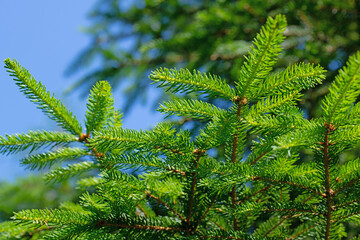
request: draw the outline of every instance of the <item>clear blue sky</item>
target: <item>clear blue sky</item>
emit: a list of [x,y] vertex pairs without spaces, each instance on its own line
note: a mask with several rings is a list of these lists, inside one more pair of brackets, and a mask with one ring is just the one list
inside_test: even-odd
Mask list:
[[[62,92],[69,86],[76,81],[79,76],[65,77],[64,72],[69,63],[76,57],[80,50],[87,46],[89,39],[79,28],[90,25],[90,20],[86,17],[96,1],[92,0],[73,1],[69,0],[57,1],[40,0],[34,1],[22,0],[14,1],[0,1],[0,57],[2,67],[5,58],[17,59],[21,65],[30,70],[31,74],[59,98],[82,120],[85,112],[85,100],[80,99],[77,93],[65,97]],[[0,67],[0,135],[19,133],[37,129],[56,130],[57,126],[19,92],[17,87],[9,76],[5,69]],[[124,126],[130,128],[147,128],[153,125],[161,119],[160,115],[151,111],[151,103],[146,106],[138,106],[125,118]],[[19,163],[21,155],[4,156],[0,155],[0,180],[13,180],[17,177],[29,174]],[[117,107],[122,104],[121,89],[117,89],[114,94]]]

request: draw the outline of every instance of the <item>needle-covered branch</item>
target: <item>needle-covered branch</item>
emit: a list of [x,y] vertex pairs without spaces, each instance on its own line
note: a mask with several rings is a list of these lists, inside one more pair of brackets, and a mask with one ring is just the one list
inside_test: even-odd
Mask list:
[[[290,66],[281,71],[270,73],[283,46],[286,21],[284,16],[278,15],[268,20],[255,39],[242,67],[231,70],[238,79],[234,85],[211,73],[201,73],[197,70],[161,68],[153,71],[150,77],[153,81],[174,94],[181,93],[163,103],[159,108],[174,124],[165,121],[148,130],[127,129],[121,126],[121,113],[115,109],[110,84],[104,81],[98,81],[90,92],[85,117],[85,133],[73,115],[21,66],[14,60],[5,59],[5,64],[21,91],[69,133],[42,131],[0,136],[0,154],[12,154],[26,150],[39,151],[25,157],[21,163],[33,169],[51,168],[45,176],[47,180],[64,181],[71,177],[77,176],[78,187],[90,188],[89,193],[83,193],[78,204],[68,203],[55,210],[24,210],[15,214],[14,219],[19,225],[5,223],[0,225],[0,239],[6,240],[36,236],[46,239],[185,239],[252,239],[343,239],[347,234],[347,226],[359,223],[360,211],[358,194],[360,187],[360,159],[355,157],[360,139],[360,106],[357,102],[360,92],[360,52],[351,57],[330,88],[322,103],[322,117],[309,119],[307,112],[300,109],[304,91],[324,81],[324,69],[317,65],[300,63]],[[192,120],[179,126],[177,117]]]
[[46,90],[45,86],[41,82],[37,82],[33,76],[15,60],[5,59],[5,68],[7,68],[10,75],[14,77],[14,80],[19,87],[20,91],[24,93],[26,97],[36,104],[37,104],[40,109],[49,116],[49,118],[54,120],[62,127],[66,130],[75,135],[80,135],[82,132],[81,124],[77,120],[75,116],[63,105],[61,101],[52,96],[50,92]]

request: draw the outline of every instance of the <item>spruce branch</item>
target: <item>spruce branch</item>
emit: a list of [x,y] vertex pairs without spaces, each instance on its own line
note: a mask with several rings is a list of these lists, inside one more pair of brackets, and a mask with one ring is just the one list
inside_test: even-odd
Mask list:
[[262,28],[260,32],[256,37],[251,48],[249,55],[246,59],[247,60],[244,64],[240,71],[239,79],[236,86],[238,93],[239,97],[248,97],[250,100],[255,94],[251,90],[257,88],[253,86],[256,86],[260,84],[267,75],[268,75],[276,61],[277,57],[282,49],[280,45],[284,38],[283,33],[286,27],[286,21],[285,17],[281,15],[278,15],[274,18],[268,17],[266,24]]
[[165,113],[169,116],[173,115],[190,117],[193,119],[210,120],[215,117],[223,115],[226,113],[226,110],[221,109],[212,104],[198,100],[188,99],[174,99],[174,100],[166,102],[160,105],[159,111]]
[[64,146],[77,141],[77,137],[73,135],[68,133],[58,132],[51,132],[42,130],[44,131],[30,131],[24,134],[19,134],[0,136],[0,153],[5,154],[12,154],[31,148],[31,152],[32,151],[36,150],[42,147],[47,147]]
[[254,165],[264,156],[271,151],[265,151],[263,152],[254,159],[250,164],[250,165]]
[[79,136],[82,132],[81,125],[73,114],[68,110],[65,107],[60,100],[57,99],[48,92],[45,87],[41,82],[37,82],[33,76],[15,60],[10,60],[9,58],[4,61],[5,63],[5,68],[7,68],[10,75],[14,77],[14,80],[19,87],[21,92],[22,92],[33,102],[38,105],[38,106],[44,113],[48,115],[50,119],[54,120],[62,127],[66,130],[75,135]]
[[148,191],[145,192],[146,196],[154,199],[163,205],[171,211],[176,215],[183,221],[185,222],[188,220],[183,217],[183,216],[170,206],[159,198],[153,195]]
[[45,175],[45,180],[48,181],[62,181],[69,178],[79,174],[93,169],[97,166],[94,162],[90,161],[85,161],[77,163],[73,164],[70,164],[66,167],[61,167],[53,169],[53,170]]
[[227,113],[225,116],[216,117],[205,126],[205,128],[201,129],[199,134],[195,137],[194,145],[200,149],[204,149],[209,150],[209,149],[217,147],[226,142],[229,141],[228,136],[233,135],[234,129],[234,123],[237,121],[235,117]]
[[350,57],[346,65],[339,73],[336,77],[334,82],[329,89],[329,94],[325,98],[322,103],[322,107],[324,114],[324,116],[329,124],[336,122],[336,124],[343,121],[342,117],[353,105],[353,104],[360,93],[360,52],[357,52],[356,54]]
[[109,83],[105,81],[98,81],[91,91],[91,93],[88,98],[87,109],[85,119],[86,132],[88,135],[94,131],[98,131],[105,126],[106,123],[114,113],[114,100],[111,93],[111,87]]
[[90,219],[88,218],[88,214],[80,213],[72,211],[59,209],[52,209],[54,210],[46,209],[34,209],[32,210],[23,210],[19,212],[15,213],[15,215],[11,219],[26,221],[30,223],[45,225],[49,223],[60,224],[85,224],[89,223]]
[[285,94],[289,92],[296,91],[300,91],[303,89],[308,89],[315,86],[315,85],[320,84],[325,77],[325,70],[320,66],[314,66],[314,64],[309,64],[302,63],[298,64],[295,64],[288,67],[284,70],[278,73],[269,76],[265,78],[263,83],[256,88],[256,92],[253,97],[254,99],[271,96]]
[[115,183],[123,185],[121,186],[126,186],[138,192],[140,192],[143,194],[144,190],[145,192],[144,182],[139,180],[138,178],[132,175],[118,171],[114,169],[110,169],[110,170],[102,172],[102,176],[104,180],[105,183]]
[[120,128],[111,128],[105,130],[101,132],[95,132],[93,137],[88,140],[88,146],[95,149],[100,152],[107,153],[110,149],[112,150],[116,149],[121,152],[121,151],[125,151],[139,147],[144,142],[142,136],[144,136],[146,132],[142,131],[131,130]]
[[136,205],[140,210],[143,214],[144,212],[144,214],[148,219],[150,217],[146,210],[139,204],[137,203]]
[[285,221],[293,215],[287,215],[280,218],[282,219],[270,229],[264,234],[264,237],[266,237],[277,228]]
[[203,221],[210,210],[214,204],[217,198],[217,195],[215,195],[212,200],[211,202],[205,211],[200,218],[196,224],[195,223],[194,229],[196,229],[199,224]]
[[264,209],[265,212],[298,212],[311,213],[313,215],[323,215],[325,214],[318,213],[312,210],[307,209],[303,209],[291,208],[287,209],[283,208],[285,209]]
[[360,211],[356,211],[358,212],[354,212],[350,214],[341,216],[341,217],[335,218],[334,217],[331,221],[331,223],[335,223],[339,221],[340,220],[349,218],[353,216],[360,215]]
[[226,99],[231,100],[235,97],[235,93],[234,89],[229,86],[226,82],[219,77],[209,74],[203,74],[198,71],[193,70],[193,73],[186,69],[181,69],[179,70],[175,69],[159,68],[151,73],[150,78],[152,80],[156,83],[159,83],[159,87],[164,87],[173,92],[182,92],[186,93],[195,92],[204,93],[211,97],[218,97]]
[[252,106],[249,112],[247,114],[252,117],[250,118],[255,118],[263,114],[271,112],[277,108],[281,107],[285,105],[293,105],[301,96],[301,95],[298,91],[294,91],[289,93],[278,96],[270,97],[268,96],[263,99],[260,101],[258,101],[256,105]]
[[160,123],[152,130],[145,131],[139,130],[141,131],[112,127],[102,131],[103,132],[94,132],[94,136],[88,140],[88,146],[97,150],[98,152],[105,153],[113,151],[121,152],[132,151],[136,149],[142,149],[142,151],[147,151],[156,153],[161,152],[165,154],[177,154],[184,155],[191,152],[192,147],[193,147],[189,140],[189,131],[182,131],[175,135],[175,129],[172,129],[172,125],[167,123]]
[[127,152],[129,153],[119,154],[109,153],[105,154],[102,158],[98,160],[103,166],[107,167],[111,166],[112,167],[120,167],[123,169],[132,168],[136,169],[137,168],[141,168],[145,170],[148,169],[165,169],[169,167],[161,158],[154,154],[149,153],[135,152]]
[[357,198],[357,199],[344,203],[336,205],[334,205],[334,207],[336,210],[340,208],[345,207],[354,203],[360,202],[360,198]]
[[90,155],[88,151],[84,149],[78,148],[61,148],[57,150],[40,154],[32,155],[31,155],[22,159],[22,164],[24,164],[31,168],[32,170],[37,169],[41,169],[52,166],[53,165],[55,161],[60,162],[79,158],[83,156]]
[[291,240],[296,239],[296,237],[300,236],[308,231],[312,229],[318,225],[318,223],[314,223],[316,224],[313,224],[306,228],[301,230],[301,231],[295,234],[290,237],[287,237],[286,240]]
[[223,227],[218,223],[212,220],[209,220],[216,225],[218,227],[220,227],[218,228],[224,231],[226,231],[224,227]]
[[360,180],[360,176],[358,176],[339,188],[333,191],[333,195],[335,195],[341,192],[350,187],[354,184],[358,182]]
[[[288,215],[282,216],[280,221],[275,225],[267,232],[266,233],[264,236],[267,236],[268,235],[283,223],[284,221],[292,219],[292,218],[301,216],[304,214],[290,214]],[[314,195],[315,194],[311,194],[310,196],[303,201],[302,200],[302,204],[304,204],[310,200]],[[301,234],[304,232],[299,233]]]

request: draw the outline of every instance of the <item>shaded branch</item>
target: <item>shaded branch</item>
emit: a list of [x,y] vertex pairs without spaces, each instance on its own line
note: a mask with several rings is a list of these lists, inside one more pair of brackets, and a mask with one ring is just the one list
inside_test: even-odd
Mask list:
[[253,197],[262,192],[267,191],[271,186],[272,188],[272,185],[268,185],[270,186],[267,186],[257,191],[244,199],[239,201],[237,204],[238,205],[239,205],[243,203]]
[[136,204],[139,209],[143,212],[146,217],[149,217],[149,215],[140,204],[136,203],[138,204]]
[[323,197],[326,195],[322,193],[308,187],[291,182],[287,181],[278,180],[274,179],[264,178],[257,176],[253,176],[251,179],[251,180],[256,181],[265,181],[269,182],[280,183],[289,185],[297,187],[303,189],[307,190],[316,194]]
[[181,228],[165,227],[159,226],[155,226],[137,225],[131,225],[112,223],[108,223],[105,221],[99,221],[96,226],[97,228],[104,227],[111,227],[126,228],[144,230],[153,230],[172,231],[177,231],[175,232],[183,231],[183,229]]
[[355,183],[360,180],[360,176],[356,177],[356,178],[352,180],[348,183],[342,187],[334,191],[333,194],[334,195],[348,188]]
[[332,223],[336,222],[336,221],[350,217],[355,215],[359,215],[360,213],[360,211],[353,213],[346,216],[341,217],[334,219],[331,220]]
[[196,228],[202,221],[206,216],[207,214],[208,213],[215,202],[217,198],[217,195],[215,195],[215,196],[210,204],[206,210],[203,214],[201,218],[199,220],[195,225],[195,230]]
[[271,151],[266,151],[261,154],[255,159],[250,163],[251,166],[255,164],[265,155]]
[[304,229],[298,233],[288,238],[284,238],[287,240],[292,240],[299,236],[300,235],[308,231],[313,228],[317,225],[319,224],[317,223],[314,224],[309,227]]
[[146,196],[150,197],[154,199],[163,205],[171,211],[181,219],[181,220],[186,221],[184,217],[170,206],[166,203],[157,197],[153,195],[148,191],[146,191]]
[[292,215],[285,215],[287,216],[283,216],[280,221],[265,233],[264,237],[265,237],[271,233],[273,231],[279,226],[288,218],[292,217]]
[[360,198],[354,200],[353,201],[347,202],[343,204],[335,205],[334,208],[336,209],[346,206],[351,205],[353,203],[359,202],[360,200]]
[[[264,236],[267,236],[269,234],[282,224],[285,220],[289,219],[303,215],[304,214],[288,214],[290,215],[283,216],[281,220],[281,221],[270,229]],[[301,202],[304,204],[311,199],[314,195],[313,194],[308,197],[308,198]]]

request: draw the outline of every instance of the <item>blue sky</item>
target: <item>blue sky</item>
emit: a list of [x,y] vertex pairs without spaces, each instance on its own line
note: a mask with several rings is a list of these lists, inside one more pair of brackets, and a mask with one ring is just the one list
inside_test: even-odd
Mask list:
[[[6,58],[16,59],[23,67],[27,68],[34,77],[45,85],[58,98],[82,120],[85,110],[86,101],[80,98],[76,92],[68,96],[64,96],[63,91],[77,80],[78,76],[65,77],[64,72],[69,63],[76,57],[80,50],[87,46],[90,39],[80,31],[80,27],[89,26],[90,21],[86,16],[95,4],[95,0],[72,1],[68,0],[58,1],[39,0],[35,1],[18,0],[16,1],[0,1],[0,29],[1,33],[0,44],[0,53],[1,65],[5,65],[1,62]],[[5,69],[0,67],[0,135],[19,133],[37,129],[53,130],[58,129],[53,121],[49,120],[40,110],[20,93],[17,87],[9,76]],[[130,128],[147,128],[157,123],[161,118],[160,114],[152,112],[150,103],[145,106],[137,106],[125,117],[124,126]],[[0,180],[13,180],[17,177],[29,174],[19,163],[22,155],[14,155],[10,156],[0,156]],[[123,102],[120,88],[114,92],[116,104],[119,108]]]

